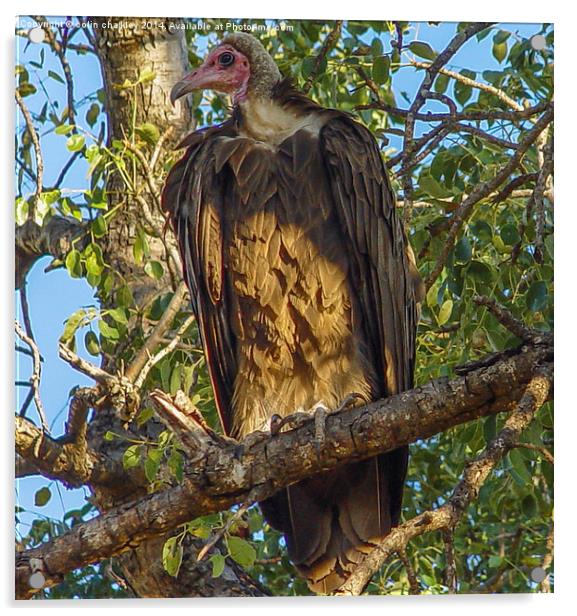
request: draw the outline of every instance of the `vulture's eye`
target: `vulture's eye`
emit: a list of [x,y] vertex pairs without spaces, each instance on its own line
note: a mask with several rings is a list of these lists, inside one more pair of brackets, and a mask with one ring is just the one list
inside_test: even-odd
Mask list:
[[229,52],[223,52],[219,57],[219,64],[222,66],[228,67],[234,63],[235,58],[233,54]]

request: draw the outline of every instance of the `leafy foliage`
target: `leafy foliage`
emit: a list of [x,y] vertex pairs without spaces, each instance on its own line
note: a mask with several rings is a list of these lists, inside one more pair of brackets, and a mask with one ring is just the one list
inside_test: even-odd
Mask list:
[[[104,248],[111,224],[124,204],[108,194],[110,176],[120,177],[126,200],[143,196],[136,179],[137,156],[134,149],[149,157],[161,137],[159,128],[150,122],[126,127],[127,142],[114,140],[107,144],[101,131],[103,89],[79,101],[73,125],[68,112],[43,86],[50,79],[66,90],[63,78],[45,65],[46,49],[41,48],[37,60],[16,66],[17,87],[23,99],[34,101],[33,118],[37,131],[53,135],[55,145],[87,169],[86,186],[80,190],[62,185],[46,188],[34,203],[34,155],[30,134],[22,127],[17,136],[18,184],[16,224],[23,225],[34,204],[35,222],[45,226],[54,215],[88,223],[83,237],[74,241],[64,260],[53,265],[65,267],[71,277],[85,279],[94,290],[99,307],[83,307],[68,318],[60,340],[94,355],[114,356],[116,365],[128,365],[145,342],[145,327],[160,321],[174,294],[165,286],[144,309],[135,303],[132,284],[106,260]],[[441,272],[426,292],[418,338],[416,383],[452,374],[454,366],[520,343],[484,308],[472,302],[475,295],[491,296],[529,326],[549,332],[553,322],[553,224],[549,196],[539,211],[533,190],[543,166],[542,149],[531,146],[511,179],[525,176],[529,179],[506,193],[481,200],[461,227]],[[300,85],[313,78],[310,95],[322,104],[354,113],[377,135],[386,161],[394,161],[402,149],[406,118],[394,110],[384,113],[375,102],[394,108],[409,106],[424,75],[421,63],[430,63],[463,25],[347,21],[335,46],[326,57],[320,56],[322,43],[335,24],[297,22],[258,33],[282,71]],[[538,448],[553,448],[553,410],[547,403],[523,438],[531,448],[517,447],[482,488],[479,498],[455,532],[458,592],[476,592],[491,584],[501,592],[526,592],[538,589],[530,574],[547,556],[553,504],[553,468]],[[443,249],[454,213],[473,188],[493,178],[510,160],[519,139],[531,128],[534,119],[506,120],[489,117],[467,123],[481,132],[449,131],[422,159],[414,161],[409,175],[413,186],[410,237],[423,279],[432,272]],[[457,114],[511,111],[505,96],[527,107],[552,98],[552,26],[534,29],[546,38],[545,49],[535,49],[525,35],[496,26],[483,31],[469,44],[475,47],[475,69],[462,67],[470,56],[457,56],[435,78],[433,89],[438,99],[426,101],[424,111],[445,112],[448,96]],[[294,575],[280,534],[266,526],[258,508],[252,507],[230,526],[233,511],[193,520],[165,543],[162,559],[167,573],[177,577],[182,558],[182,541],[186,534],[206,539],[226,529],[217,547],[209,553],[214,578],[223,574],[228,555],[277,595],[308,595],[306,584]],[[405,520],[446,501],[468,460],[480,452],[501,427],[503,419],[492,417],[460,426],[413,446],[403,513]],[[151,368],[142,389],[159,388],[172,394],[182,389],[214,429],[220,429],[198,331],[194,326],[181,337],[178,345]],[[109,432],[105,440],[122,442],[125,469],[142,468],[151,491],[182,481],[186,463],[181,449],[167,430],[151,439]],[[423,592],[444,593],[445,552],[441,536],[423,535],[410,544],[408,556]],[[105,563],[71,574],[63,584],[45,594],[48,598],[122,596],[124,591],[102,576]],[[136,220],[132,248],[135,267],[155,281],[167,280],[168,265],[155,257],[150,247],[158,235],[144,219]],[[38,517],[21,541],[27,548],[61,532],[93,511],[90,505],[67,513],[62,523]],[[410,585],[405,565],[396,558],[374,577],[368,592],[406,594]],[[210,93],[192,95],[192,107],[199,126],[221,122],[228,109],[223,95]],[[190,65],[199,66],[207,46],[218,37],[187,30]],[[155,71],[145,67],[118,87],[137,105],[139,87],[156,79]],[[403,197],[402,157],[391,168],[394,191]],[[154,420],[151,408],[143,404],[133,423],[139,428]],[[415,134],[418,139],[439,123],[419,121]],[[39,508],[47,503],[51,493],[47,486],[36,493]],[[186,309],[175,316],[173,331],[179,329],[188,315]],[[161,173],[166,174],[175,157],[167,152]],[[217,24],[239,20],[205,20],[213,31]],[[251,20],[254,26],[278,25],[261,20]]]

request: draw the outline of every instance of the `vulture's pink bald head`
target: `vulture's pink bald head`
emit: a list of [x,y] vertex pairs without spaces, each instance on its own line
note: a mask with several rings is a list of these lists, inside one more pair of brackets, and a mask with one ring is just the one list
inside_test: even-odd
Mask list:
[[173,87],[170,97],[172,103],[185,94],[195,90],[210,89],[233,95],[234,103],[242,101],[246,95],[250,74],[250,64],[248,58],[230,44],[224,43],[211,51],[201,66],[187,75]]
[[273,86],[282,78],[274,61],[257,39],[251,35],[244,33],[233,33],[224,38],[220,45],[209,52],[202,65],[187,75],[173,87],[170,97],[172,103],[185,94],[196,90],[211,89],[232,95],[234,104],[242,102],[250,95],[263,97],[269,95]]

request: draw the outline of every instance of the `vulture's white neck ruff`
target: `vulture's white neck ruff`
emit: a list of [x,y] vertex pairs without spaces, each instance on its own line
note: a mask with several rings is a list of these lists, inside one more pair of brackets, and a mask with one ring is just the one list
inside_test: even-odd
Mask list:
[[315,113],[302,114],[298,115],[290,109],[285,108],[273,99],[249,97],[239,104],[243,119],[240,132],[242,136],[262,142],[274,148],[298,131],[303,129],[307,130],[317,138],[323,123],[319,114]]

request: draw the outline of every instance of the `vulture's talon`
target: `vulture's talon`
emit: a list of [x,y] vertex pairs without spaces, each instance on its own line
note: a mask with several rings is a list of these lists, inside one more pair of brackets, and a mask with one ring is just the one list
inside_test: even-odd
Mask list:
[[280,433],[283,427],[288,426],[293,430],[300,427],[310,420],[311,416],[308,412],[298,411],[292,414],[282,417],[280,415],[276,414],[271,417],[270,430],[271,436],[275,436]]

